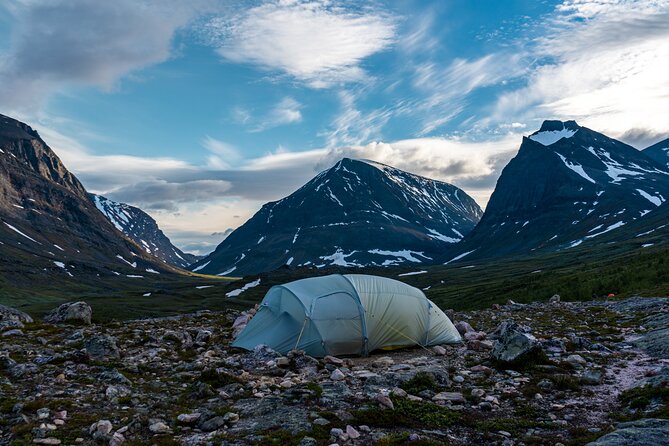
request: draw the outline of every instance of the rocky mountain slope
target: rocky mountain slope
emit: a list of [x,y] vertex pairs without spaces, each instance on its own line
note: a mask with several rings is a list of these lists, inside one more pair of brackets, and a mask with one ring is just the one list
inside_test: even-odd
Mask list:
[[527,254],[539,251],[557,251],[573,248],[636,221],[658,209],[669,196],[669,175],[664,166],[630,146],[570,121],[545,121],[540,130],[524,138],[518,154],[504,169],[480,223],[464,240],[450,260],[489,258],[512,254]]
[[138,244],[148,253],[167,263],[181,268],[185,268],[198,260],[197,256],[182,251],[171,243],[169,239],[158,226],[156,221],[150,216],[139,208],[114,201],[100,195],[88,194],[97,208],[116,228]]
[[88,325],[91,315],[84,303],[60,307],[47,316],[50,323],[32,322],[28,316],[0,306],[0,337],[12,341],[0,343],[0,444],[79,444],[284,445],[456,445],[660,445],[669,437],[669,392],[668,303],[666,298],[636,298],[618,301],[562,302],[556,296],[548,303],[496,305],[492,308],[450,314],[465,340],[462,344],[379,352],[367,357],[313,359],[298,351],[284,357],[262,346],[251,352],[230,349],[235,324],[246,316],[233,311],[221,313],[204,312],[177,317]]
[[66,168],[55,154],[30,126],[0,114],[0,284],[35,286],[39,281],[51,282],[55,279],[75,280],[82,277],[142,276],[152,272],[158,273],[169,269],[156,259],[143,253],[136,244],[117,231],[91,203],[83,186]]
[[272,270],[284,265],[321,267],[331,265],[347,266],[416,264],[429,263],[446,249],[462,239],[476,225],[482,211],[472,198],[456,187],[446,183],[425,178],[374,162],[345,158],[329,169],[319,174],[297,191],[282,200],[265,204],[260,211],[223,241],[214,252],[191,267],[192,271],[224,275],[243,275]]
[[669,168],[669,138],[643,149],[645,150],[641,151],[646,155],[665,167]]

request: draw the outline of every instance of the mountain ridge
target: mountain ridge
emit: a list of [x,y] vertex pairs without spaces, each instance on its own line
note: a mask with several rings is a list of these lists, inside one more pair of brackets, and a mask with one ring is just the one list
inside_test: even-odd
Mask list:
[[479,206],[463,191],[447,183],[428,179],[376,162],[344,158],[331,168],[320,173],[292,194],[277,201],[266,203],[253,217],[224,240],[213,253],[192,266],[191,270],[213,274],[249,274],[265,271],[285,265],[322,267],[329,265],[350,266],[373,265],[386,265],[429,262],[442,249],[460,240],[475,224],[482,212]]
[[89,193],[89,197],[99,211],[119,230],[135,242],[148,253],[167,263],[184,269],[198,260],[198,256],[184,252],[175,246],[159,227],[156,221],[148,214],[139,208],[134,206],[112,200],[100,195]]

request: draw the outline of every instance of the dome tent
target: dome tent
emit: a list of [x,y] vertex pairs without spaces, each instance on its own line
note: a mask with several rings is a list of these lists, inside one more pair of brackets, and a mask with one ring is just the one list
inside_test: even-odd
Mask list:
[[396,280],[370,275],[331,275],[304,279],[272,287],[265,296],[256,314],[231,345],[250,350],[261,344],[265,344],[283,354],[293,349],[303,350],[314,358],[329,355],[366,355],[373,350],[396,348],[414,345],[427,346],[461,341],[460,335],[448,317],[418,289]]

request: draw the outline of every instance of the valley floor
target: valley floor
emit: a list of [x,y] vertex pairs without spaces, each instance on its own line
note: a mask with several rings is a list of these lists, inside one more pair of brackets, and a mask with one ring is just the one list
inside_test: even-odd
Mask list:
[[[320,361],[296,352],[284,357],[264,348],[249,353],[229,348],[233,324],[238,311],[204,312],[169,318],[104,323],[90,326],[56,325],[35,322],[4,329],[0,337],[0,444],[221,445],[330,445],[471,444],[494,445],[576,445],[598,440],[597,445],[630,444],[662,444],[669,436],[669,389],[665,388],[669,377],[664,358],[669,358],[669,300],[658,298],[635,298],[607,302],[511,304],[450,315],[467,333],[465,343],[428,349],[418,348],[378,353],[366,358],[327,358]],[[544,352],[509,366],[492,361],[490,335],[501,322],[511,320],[528,327],[541,343]]]

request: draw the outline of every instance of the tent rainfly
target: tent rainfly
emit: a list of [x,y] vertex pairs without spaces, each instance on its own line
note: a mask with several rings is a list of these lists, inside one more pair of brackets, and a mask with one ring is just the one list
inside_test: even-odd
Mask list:
[[299,349],[314,357],[323,357],[327,355],[365,355],[377,349],[392,349],[414,345],[427,346],[461,341],[460,335],[448,317],[418,289],[396,280],[370,275],[334,275],[304,279],[272,287],[265,296],[256,314],[231,345],[250,350],[263,343],[283,354],[293,349]]

